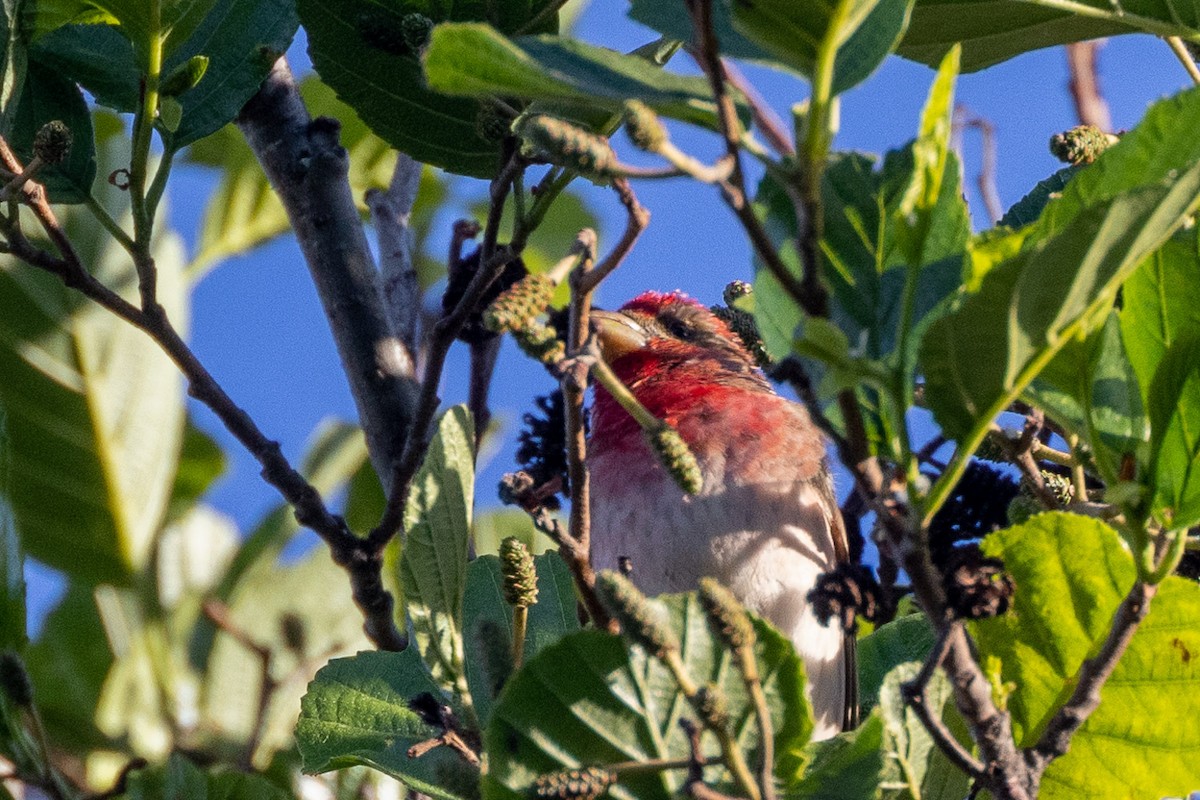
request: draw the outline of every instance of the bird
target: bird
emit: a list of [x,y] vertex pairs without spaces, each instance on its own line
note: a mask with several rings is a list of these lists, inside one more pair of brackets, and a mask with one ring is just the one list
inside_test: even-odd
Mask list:
[[702,577],[713,577],[726,586],[751,610],[765,618],[791,640],[805,664],[815,723],[813,738],[828,738],[853,724],[855,691],[854,638],[839,626],[821,624],[807,596],[821,575],[849,556],[826,453],[825,438],[804,407],[777,394],[739,338],[719,316],[683,293],[643,292],[616,312],[592,311],[591,318],[602,359],[651,413],[675,427],[694,454],[702,475],[702,488],[694,497],[680,489],[648,445],[637,422],[601,386],[596,387],[591,410],[588,455],[592,560],[598,570],[630,565],[634,582],[648,595],[694,590]]

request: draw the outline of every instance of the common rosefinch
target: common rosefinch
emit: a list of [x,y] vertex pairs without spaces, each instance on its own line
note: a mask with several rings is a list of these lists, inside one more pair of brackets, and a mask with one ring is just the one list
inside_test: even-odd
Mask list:
[[826,738],[842,730],[846,692],[853,692],[853,642],[836,626],[821,625],[806,597],[820,575],[848,556],[827,463],[824,440],[804,408],[775,394],[740,341],[716,315],[683,294],[643,293],[617,313],[593,312],[604,358],[647,409],[676,428],[696,456],[704,481],[698,496],[685,495],[647,445],[639,425],[601,388],[596,389],[589,453],[593,561],[598,568],[617,568],[619,557],[630,557],[634,581],[648,594],[693,590],[701,577],[713,576],[791,639],[805,663],[816,722],[815,736]]

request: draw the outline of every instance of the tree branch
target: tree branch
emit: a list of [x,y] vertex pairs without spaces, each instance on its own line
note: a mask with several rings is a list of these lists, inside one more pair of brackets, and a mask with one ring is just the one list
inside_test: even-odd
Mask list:
[[[382,649],[402,649],[407,644],[392,619],[393,599],[383,586],[380,575],[381,559],[363,550],[362,541],[348,529],[345,520],[329,511],[317,490],[296,471],[284,456],[278,443],[266,437],[247,413],[236,404],[194,354],[165,314],[156,308],[141,310],[96,279],[84,266],[46,199],[40,187],[28,196],[29,207],[60,253],[58,258],[35,247],[23,236],[15,220],[6,231],[11,253],[31,265],[54,273],[67,285],[148,334],[176,364],[188,382],[188,393],[215,413],[227,429],[259,462],[263,478],[275,488],[293,508],[298,523],[315,531],[329,546],[336,563],[348,570],[354,599],[365,615],[364,632]],[[19,173],[20,164],[5,141],[0,138],[0,159],[6,168]]]
[[413,418],[418,388],[411,371],[411,359],[388,329],[376,283],[376,270],[348,184],[348,156],[338,142],[339,124],[326,118],[312,120],[300,97],[286,60],[280,57],[256,95],[245,105],[236,121],[284,205],[320,297],[333,334],[366,437],[373,466],[381,477],[388,476],[405,446],[408,423]]
[[421,308],[421,291],[415,265],[416,256],[409,224],[421,177],[422,165],[402,152],[398,156],[388,190],[369,190],[365,197],[376,232],[380,257],[380,287],[384,315],[394,336],[399,340],[399,354],[407,359],[401,366],[402,375],[414,376],[418,324]]
[[1052,760],[1067,753],[1073,736],[1099,706],[1101,690],[1147,614],[1159,586],[1138,581],[1132,587],[1115,613],[1111,627],[1104,643],[1096,655],[1084,661],[1079,671],[1075,688],[1068,700],[1051,718],[1037,744],[1025,753],[1031,768],[1038,779]]

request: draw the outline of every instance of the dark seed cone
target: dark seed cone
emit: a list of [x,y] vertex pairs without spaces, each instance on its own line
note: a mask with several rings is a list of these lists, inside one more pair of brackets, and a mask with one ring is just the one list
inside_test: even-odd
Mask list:
[[992,532],[1009,525],[1008,509],[1011,502],[1018,494],[1018,485],[1015,480],[995,467],[976,461],[972,461],[949,499],[935,515],[930,526],[930,545],[934,562],[942,567],[947,556],[957,543],[980,539]]
[[977,545],[968,545],[954,551],[944,571],[944,584],[948,605],[958,617],[966,619],[980,619],[992,617],[1005,613],[1010,606],[1015,587],[1013,580],[1006,572],[1002,560],[983,556]]
[[510,536],[501,541],[499,554],[505,601],[511,606],[528,608],[537,602],[538,594],[536,568],[527,546],[515,537]]
[[595,589],[602,604],[621,625],[622,634],[648,651],[657,655],[679,648],[678,640],[640,590],[628,579],[616,572],[605,570],[598,574]]
[[616,774],[598,767],[589,767],[582,769],[570,770],[538,776],[533,785],[533,795],[540,800],[595,800],[616,782]]
[[410,52],[416,54],[421,52],[429,42],[434,23],[430,18],[418,13],[410,13],[403,16],[400,23],[401,34],[406,45]]
[[69,156],[73,140],[72,133],[65,123],[59,120],[53,120],[43,125],[35,135],[33,145],[33,153],[47,164],[59,164]]
[[[534,485],[543,485],[557,478],[561,479],[563,492],[569,492],[567,452],[565,438],[565,412],[561,392],[556,391],[534,399],[537,410],[523,415],[523,426],[517,438],[516,462],[532,479]],[[552,494],[542,504],[554,510],[560,506]],[[587,428],[585,416],[585,433]]]
[[624,111],[625,127],[628,134],[635,146],[644,151],[656,152],[665,144],[668,139],[667,131],[653,111],[642,102],[634,100],[626,103]]
[[505,114],[493,104],[485,102],[481,106],[475,118],[475,129],[482,139],[492,142],[501,142],[511,133],[512,118]]
[[25,708],[32,704],[33,696],[33,688],[28,673],[19,657],[14,653],[6,651],[0,654],[0,688],[8,698],[15,706]]
[[[500,294],[526,276],[527,272],[524,263],[519,257],[507,264],[499,277],[484,294],[475,312],[469,315],[458,335],[458,339],[469,344],[482,344],[494,338],[498,334],[487,329],[482,320],[482,310],[487,309]],[[449,313],[456,307],[479,267],[480,253],[477,249],[462,259],[461,264],[451,270],[448,276],[447,286],[442,301],[443,313]]]
[[300,656],[306,655],[307,647],[307,634],[305,622],[299,615],[288,611],[279,618],[280,631],[286,647],[292,652]]
[[697,461],[680,434],[672,427],[664,422],[656,429],[645,432],[646,439],[676,483],[688,494],[697,495],[703,487],[703,479]]
[[828,624],[835,619],[843,630],[853,633],[857,628],[857,615],[871,622],[876,621],[883,606],[880,587],[868,568],[859,564],[841,563],[829,572],[822,574],[806,598],[812,604],[817,618],[824,624]]
[[754,627],[744,607],[730,591],[714,579],[708,577],[701,579],[699,586],[699,601],[707,617],[711,629],[716,637],[732,650],[753,646],[756,640]]

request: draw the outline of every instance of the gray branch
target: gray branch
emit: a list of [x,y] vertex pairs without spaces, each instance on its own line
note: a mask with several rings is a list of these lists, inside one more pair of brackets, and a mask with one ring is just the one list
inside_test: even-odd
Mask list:
[[412,374],[412,360],[389,330],[376,284],[376,270],[348,182],[349,157],[339,142],[340,124],[327,118],[310,119],[285,59],[280,58],[256,95],[246,105],[236,121],[287,211],[328,319],[366,437],[373,467],[385,479],[402,450],[419,388]]
[[414,374],[413,364],[416,351],[418,325],[421,309],[421,292],[416,269],[413,238],[409,224],[421,177],[422,165],[405,154],[399,154],[388,190],[372,190],[367,193],[366,200],[376,232],[380,259],[380,288],[384,313],[392,331],[399,340],[409,361],[408,374]]

